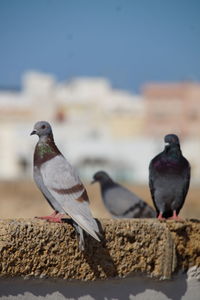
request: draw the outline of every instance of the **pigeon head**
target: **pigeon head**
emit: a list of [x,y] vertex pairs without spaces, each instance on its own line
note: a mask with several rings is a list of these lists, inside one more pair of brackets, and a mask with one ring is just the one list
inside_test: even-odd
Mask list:
[[167,146],[174,145],[179,145],[179,139],[177,135],[173,134],[169,134],[165,136],[164,139],[165,143]]
[[52,136],[52,131],[51,126],[48,122],[44,121],[37,121],[39,122],[35,123],[33,131],[32,130],[31,135],[34,135],[35,134],[39,136],[39,138],[41,137],[45,137]]
[[98,182],[103,183],[109,182],[112,181],[112,180],[106,172],[102,171],[99,171],[94,174],[92,183]]

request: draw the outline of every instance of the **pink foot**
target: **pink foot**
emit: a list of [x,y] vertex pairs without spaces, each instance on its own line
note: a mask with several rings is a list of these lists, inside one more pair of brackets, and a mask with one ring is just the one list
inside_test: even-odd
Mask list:
[[64,215],[57,213],[59,212],[54,211],[50,216],[46,216],[36,217],[35,218],[49,221],[50,222],[54,222],[58,223],[56,222],[60,223],[62,222],[61,220],[63,216]]
[[161,220],[165,220],[166,219],[162,216],[162,212],[160,212],[157,218],[157,219]]
[[54,218],[57,214],[57,213],[55,210],[51,215],[47,216],[35,217],[35,218],[39,219],[48,220],[50,218]]
[[173,212],[173,216],[168,219],[171,220],[183,221],[183,219],[177,215],[175,209]]
[[62,223],[62,217],[57,217],[53,218],[49,218],[47,221],[51,223]]
[[58,215],[57,213],[55,217],[50,217],[52,218],[48,219],[48,222],[58,223],[62,223],[62,219],[63,219],[65,215],[63,214],[58,213]]

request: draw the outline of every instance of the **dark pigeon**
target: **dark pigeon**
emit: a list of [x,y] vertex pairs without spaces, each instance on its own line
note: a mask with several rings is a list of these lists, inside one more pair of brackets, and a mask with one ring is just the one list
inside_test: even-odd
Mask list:
[[113,181],[107,173],[103,171],[100,171],[94,174],[92,183],[96,182],[100,182],[101,194],[102,198],[105,205],[108,210],[113,217],[118,218],[152,218],[156,216],[155,211],[142,200],[138,198],[135,194],[131,192],[127,189],[119,184]]
[[39,136],[39,140],[35,148],[34,157],[34,179],[36,184],[50,205],[54,209],[54,213],[51,216],[39,217],[52,222],[62,222],[62,214],[68,214],[72,219],[76,230],[80,236],[79,245],[80,249],[84,250],[84,238],[83,229],[85,231],[98,241],[100,241],[99,236],[99,229],[97,223],[93,218],[90,211],[87,192],[75,170],[60,152],[54,142],[52,130],[50,124],[44,121],[41,121],[36,123],[32,132],[31,135],[36,134]]
[[174,134],[169,134],[165,136],[164,140],[166,144],[164,151],[159,154],[152,159],[149,166],[149,185],[153,202],[157,212],[157,217],[160,219],[166,218],[179,219],[178,215],[183,205],[189,188],[190,180],[190,165],[186,158],[182,154],[180,147],[179,138]]

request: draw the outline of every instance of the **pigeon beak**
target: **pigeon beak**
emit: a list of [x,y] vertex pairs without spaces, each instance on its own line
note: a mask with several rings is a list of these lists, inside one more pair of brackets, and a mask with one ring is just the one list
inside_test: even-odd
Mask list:
[[170,145],[169,142],[165,142],[165,146],[169,146]]
[[37,133],[37,131],[35,130],[33,130],[30,135],[38,134]]

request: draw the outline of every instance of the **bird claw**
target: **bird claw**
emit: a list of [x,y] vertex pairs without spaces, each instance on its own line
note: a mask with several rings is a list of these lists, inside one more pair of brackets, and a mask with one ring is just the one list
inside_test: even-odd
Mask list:
[[47,221],[51,223],[62,223],[62,217],[56,217],[52,218],[49,218]]
[[55,212],[49,216],[47,216],[35,217],[35,218],[43,220],[47,220],[48,222],[61,223],[62,223],[62,219],[63,215],[56,212]]
[[176,214],[176,211],[173,211],[173,216],[168,219],[170,220],[183,221],[183,219]]
[[167,220],[162,216],[162,212],[161,214],[160,212],[157,218],[159,220]]

